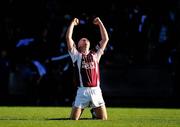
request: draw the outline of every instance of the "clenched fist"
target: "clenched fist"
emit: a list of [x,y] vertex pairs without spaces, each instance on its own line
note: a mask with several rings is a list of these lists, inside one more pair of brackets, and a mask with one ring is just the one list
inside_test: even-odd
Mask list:
[[78,18],[74,18],[72,22],[75,26],[79,24],[79,19]]
[[93,20],[93,24],[98,25],[101,21],[99,17],[97,17]]

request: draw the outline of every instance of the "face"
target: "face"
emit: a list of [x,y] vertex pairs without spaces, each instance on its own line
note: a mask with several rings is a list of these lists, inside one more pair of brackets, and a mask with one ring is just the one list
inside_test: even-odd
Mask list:
[[81,51],[85,51],[89,50],[90,46],[90,43],[88,39],[86,38],[81,38],[78,43],[78,49]]

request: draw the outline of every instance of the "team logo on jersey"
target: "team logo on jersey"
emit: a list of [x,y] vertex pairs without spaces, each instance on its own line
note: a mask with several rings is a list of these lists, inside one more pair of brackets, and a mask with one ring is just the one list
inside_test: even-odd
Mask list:
[[95,63],[93,62],[88,62],[82,61],[82,68],[87,69],[94,69],[95,67]]

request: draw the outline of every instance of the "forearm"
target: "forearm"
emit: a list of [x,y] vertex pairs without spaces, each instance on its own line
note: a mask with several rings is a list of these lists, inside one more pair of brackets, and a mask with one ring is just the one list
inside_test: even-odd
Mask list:
[[74,44],[74,42],[72,38],[74,26],[78,25],[79,24],[79,20],[76,18],[74,18],[71,22],[67,30],[66,36],[66,40],[68,48],[68,50],[71,50],[73,48]]
[[101,37],[101,41],[99,42],[100,44],[100,48],[103,50],[105,50],[107,44],[109,40],[108,34],[106,29],[101,20],[98,20],[98,24],[100,31]]
[[71,23],[68,28],[66,34],[66,40],[68,48],[69,51],[73,46],[74,44],[74,42],[72,38],[74,26],[74,25],[71,21]]
[[105,27],[101,21],[100,21],[98,25],[99,25],[101,35],[101,39],[102,41],[106,41],[106,43],[109,39],[108,34]]

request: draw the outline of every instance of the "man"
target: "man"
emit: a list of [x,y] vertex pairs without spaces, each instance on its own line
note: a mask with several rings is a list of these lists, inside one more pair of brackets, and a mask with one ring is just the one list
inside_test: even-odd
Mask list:
[[74,26],[77,26],[79,23],[79,19],[75,18],[72,20],[67,30],[66,35],[66,39],[67,43],[68,51],[71,57],[73,63],[77,65],[78,71],[77,70],[78,80],[79,80],[77,84],[78,86],[77,92],[75,100],[71,113],[70,118],[74,120],[78,120],[80,117],[84,109],[85,108],[89,106],[92,108],[97,119],[107,120],[107,113],[105,104],[100,87],[100,82],[99,63],[100,59],[105,49],[109,39],[108,34],[102,22],[99,17],[96,17],[93,21],[93,23],[99,27],[101,36],[101,40],[96,48],[97,48],[96,52],[91,51],[89,50],[90,46],[90,41],[86,38],[81,38],[78,43],[78,47],[76,49],[75,43],[72,38]]

